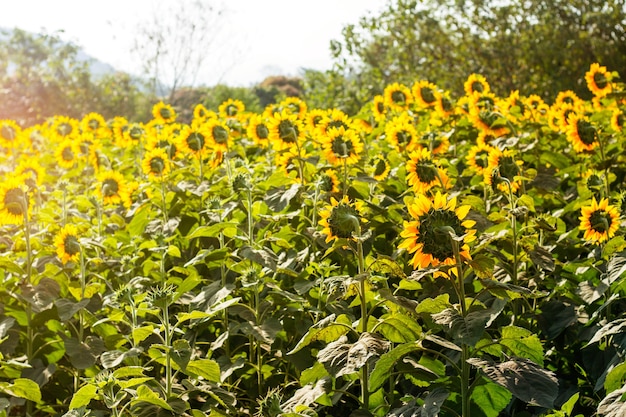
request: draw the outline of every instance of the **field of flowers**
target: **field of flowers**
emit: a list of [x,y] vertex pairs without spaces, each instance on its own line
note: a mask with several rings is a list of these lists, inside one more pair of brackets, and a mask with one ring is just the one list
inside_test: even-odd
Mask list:
[[0,202],[0,416],[34,416],[416,416],[623,416],[626,412],[626,314],[626,244],[623,221],[626,210],[625,98],[617,74],[593,63],[584,78],[594,98],[588,102],[565,90],[548,105],[538,95],[497,97],[480,74],[469,75],[463,95],[457,97],[424,80],[410,86],[391,84],[355,116],[336,109],[310,109],[302,99],[288,98],[259,114],[248,112],[238,100],[227,100],[216,113],[197,104],[191,123],[178,123],[175,109],[162,101],[154,106],[150,123],[131,123],[121,116],[109,121],[91,112],[79,120],[59,115],[38,126],[22,127],[10,120],[0,120],[1,169]]

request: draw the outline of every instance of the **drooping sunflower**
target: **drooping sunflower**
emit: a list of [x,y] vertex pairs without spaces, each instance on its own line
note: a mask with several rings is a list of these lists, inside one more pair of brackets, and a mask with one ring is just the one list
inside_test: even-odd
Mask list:
[[230,130],[229,126],[222,120],[218,119],[211,119],[206,122],[206,131],[209,133],[208,138],[210,141],[210,146],[213,151],[227,152],[230,147],[230,138],[231,140]]
[[469,149],[466,158],[467,163],[469,168],[477,175],[483,175],[484,171],[487,167],[489,163],[489,153],[495,148],[485,143],[476,143],[478,144]]
[[185,125],[180,134],[180,144],[183,152],[200,158],[208,153],[208,146],[210,133],[207,129],[206,124],[201,124],[193,126]]
[[163,101],[159,101],[159,102],[155,104],[152,108],[152,113],[154,120],[160,123],[165,124],[171,123],[175,122],[177,115],[175,109],[169,104],[164,103]]
[[397,111],[401,111],[408,110],[410,105],[414,102],[410,88],[400,83],[394,83],[389,85],[385,88],[383,92],[384,103],[389,109]]
[[56,147],[55,152],[55,160],[59,166],[66,169],[72,169],[77,162],[79,158],[80,150],[78,147],[78,143],[70,138],[64,140]]
[[576,152],[590,151],[596,148],[599,144],[599,137],[596,129],[586,117],[573,113],[568,118],[568,123],[566,129],[567,138],[570,142]]
[[437,93],[438,89],[436,85],[426,80],[421,80],[412,85],[412,94],[416,105],[421,108],[426,108],[435,106],[437,99]]
[[420,147],[419,143],[417,130],[412,121],[410,116],[406,113],[402,113],[385,124],[385,138],[394,148],[400,152],[412,152]]
[[[398,248],[407,250],[408,254],[412,254],[411,263],[415,269],[456,264],[450,232],[454,233],[456,239],[463,239],[459,242],[459,251],[462,262],[471,260],[468,243],[472,242],[475,238],[474,221],[465,219],[470,209],[469,205],[456,208],[456,198],[448,199],[448,195],[437,192],[432,199],[423,194],[418,194],[412,202],[407,207],[412,220],[404,222],[404,228],[400,235],[404,240],[399,244]],[[450,276],[442,272],[434,275]]]
[[248,125],[246,130],[247,136],[253,140],[258,146],[267,147],[269,142],[269,131],[268,124],[265,118],[257,114],[255,114],[250,117]]
[[363,150],[363,145],[358,134],[353,129],[346,129],[343,127],[329,129],[327,135],[321,137],[320,140],[322,147],[322,152],[327,161],[334,165],[340,165],[344,163],[351,164],[357,163]]
[[22,128],[13,120],[5,119],[0,121],[0,146],[8,149],[12,149],[17,148],[18,143],[22,132]]
[[407,181],[412,187],[416,194],[423,194],[435,186],[439,185],[445,189],[449,187],[449,179],[444,169],[440,168],[432,157],[430,152],[425,148],[409,153],[409,159],[406,163]]
[[102,202],[104,206],[111,205],[117,205],[122,204],[127,207],[131,205],[130,196],[126,181],[122,174],[116,171],[105,171],[97,174],[97,182],[95,190],[95,194]]
[[304,141],[304,128],[302,123],[296,116],[283,111],[279,113],[274,113],[273,117],[268,122],[269,134],[268,138],[272,142],[274,149],[278,150],[278,151],[295,147]]
[[362,214],[363,203],[359,201],[350,201],[348,196],[344,196],[341,200],[337,201],[334,197],[331,197],[330,204],[320,211],[320,219],[319,223],[323,228],[322,233],[327,236],[326,241],[327,243],[337,239],[345,239],[354,240],[355,235],[362,234],[363,229],[367,221]]
[[584,231],[584,239],[591,243],[601,243],[613,237],[619,228],[619,212],[617,208],[609,204],[608,198],[604,198],[598,203],[594,196],[591,205],[582,207],[581,212],[579,229]]
[[483,174],[484,182],[493,188],[497,187],[502,193],[509,193],[509,188],[507,181],[510,185],[513,194],[522,186],[521,177],[520,179],[522,162],[515,159],[513,151],[509,149],[502,150],[494,147],[489,153],[488,160],[489,162],[487,168],[484,169]]
[[142,162],[142,167],[144,174],[148,176],[149,179],[158,182],[164,180],[167,175],[170,171],[170,161],[165,149],[157,147],[146,152]]
[[240,100],[230,98],[223,102],[218,106],[218,115],[223,118],[232,118],[236,117],[245,111],[245,107],[244,103]]
[[0,224],[24,224],[25,214],[29,219],[31,216],[33,203],[27,187],[24,182],[24,177],[9,177],[0,184]]
[[470,74],[464,84],[464,90],[467,96],[470,96],[477,92],[478,93],[490,93],[490,87],[485,77],[479,74],[474,73]]
[[593,63],[588,71],[586,72],[585,77],[586,82],[589,89],[596,97],[604,97],[612,91],[611,75],[605,66],[600,66],[599,63]]
[[65,264],[71,261],[75,262],[80,258],[81,248],[79,237],[78,228],[72,224],[67,224],[62,227],[55,237],[54,244],[56,247],[56,251],[57,255],[63,264]]
[[370,159],[367,165],[367,170],[369,175],[378,181],[382,181],[386,179],[390,172],[390,165],[386,158],[380,154]]

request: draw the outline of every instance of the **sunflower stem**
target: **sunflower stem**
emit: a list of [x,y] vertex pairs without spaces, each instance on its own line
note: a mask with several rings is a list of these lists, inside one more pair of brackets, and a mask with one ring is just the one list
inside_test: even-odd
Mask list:
[[[30,286],[32,279],[32,257],[30,239],[30,226],[28,216],[28,204],[27,197],[25,194],[22,202],[22,206],[24,219],[23,226],[24,224],[24,234],[26,249],[26,284]],[[29,302],[26,302],[25,310],[27,321],[26,350],[27,360],[28,364],[32,364],[33,356],[33,352],[34,332],[32,326],[32,318],[33,320],[32,308]],[[28,416],[32,415],[33,409],[33,401],[26,401],[26,412]]]
[[[368,330],[367,324],[368,322],[368,316],[366,296],[366,279],[364,275],[365,271],[365,266],[362,242],[361,228],[359,219],[355,216],[351,216],[355,229],[357,251],[357,255],[360,299],[361,315],[361,334],[365,334]],[[361,401],[364,410],[369,410],[369,398],[368,381],[369,375],[368,364],[365,362],[361,369],[361,373],[360,377],[361,381]]]
[[606,159],[605,154],[603,142],[598,135],[598,141],[602,163],[604,167],[604,186],[605,190],[606,198],[609,198],[610,194],[609,181],[609,169],[606,163]]
[[165,182],[163,178],[162,173],[161,175],[160,187],[161,193],[162,211],[164,222],[164,228],[168,221],[169,221],[166,201]]
[[347,173],[347,158],[343,158],[343,188],[342,186],[343,190],[342,197],[347,195],[347,186],[348,182]]

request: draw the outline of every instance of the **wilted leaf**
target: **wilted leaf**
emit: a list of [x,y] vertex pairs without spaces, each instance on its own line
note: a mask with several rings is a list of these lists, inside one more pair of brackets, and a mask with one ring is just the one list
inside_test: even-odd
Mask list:
[[279,212],[285,209],[290,202],[297,194],[301,186],[301,183],[293,183],[287,190],[284,186],[273,188],[267,191],[266,196],[264,200],[267,205],[271,210],[275,212]]
[[553,373],[542,368],[530,360],[518,358],[497,364],[492,361],[483,360],[475,358],[470,358],[467,362],[476,367],[481,369],[489,379],[509,390],[514,396],[523,401],[532,405],[536,405],[550,409],[554,407],[554,401],[558,394],[558,381]]
[[539,245],[535,245],[534,249],[529,251],[528,253],[533,263],[538,267],[543,270],[547,272],[553,272],[555,268],[555,262],[551,252]]
[[609,285],[618,280],[626,271],[626,257],[622,256],[613,256],[610,260],[608,264],[606,273],[607,279]]
[[76,339],[70,338],[64,340],[65,350],[72,365],[78,369],[87,369],[95,364],[97,355],[98,355],[104,351],[104,342],[100,339],[90,336],[84,343]]
[[599,403],[597,411],[597,415],[602,415],[606,417],[623,417],[626,413],[626,402],[623,401],[624,394],[626,394],[626,384],[623,387],[610,393]]
[[329,373],[337,378],[343,375],[347,375],[356,372],[372,359],[378,358],[381,354],[389,348],[390,343],[384,340],[378,335],[371,333],[363,333],[354,344],[347,343],[347,337],[343,336],[336,341],[330,343],[318,353],[317,358],[325,367]]
[[504,301],[495,299],[494,303],[491,308],[486,308],[477,305],[471,308],[464,318],[456,308],[448,308],[439,313],[431,315],[434,321],[438,324],[448,327],[453,338],[456,343],[474,346],[481,338],[487,325],[496,318],[502,310],[504,306]]
[[626,326],[626,319],[617,319],[605,325],[595,333],[591,340],[586,344],[589,345],[598,342],[604,337],[615,334],[620,334],[624,332],[622,331]]
[[314,403],[319,398],[326,393],[327,388],[331,382],[329,377],[326,377],[319,380],[314,384],[309,384],[297,390],[290,399],[283,403],[280,408],[285,412],[294,412],[296,407],[300,405],[308,406]]
[[135,357],[139,355],[143,350],[140,348],[136,347],[124,352],[117,350],[109,351],[105,352],[100,355],[100,360],[102,365],[105,369],[109,369],[117,366],[123,362],[127,357]]
[[331,314],[311,327],[298,343],[294,349],[288,353],[290,355],[295,353],[304,347],[317,340],[326,342],[328,343],[334,341],[351,330],[351,320],[345,315],[335,316],[335,314]]

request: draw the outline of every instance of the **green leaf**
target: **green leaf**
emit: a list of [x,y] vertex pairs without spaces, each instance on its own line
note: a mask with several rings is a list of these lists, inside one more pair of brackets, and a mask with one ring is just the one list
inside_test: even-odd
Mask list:
[[124,390],[138,385],[144,384],[150,381],[154,381],[154,378],[150,377],[141,377],[137,378],[132,378],[127,380],[117,381],[117,383],[120,387],[120,388]]
[[70,410],[82,407],[88,405],[92,399],[96,398],[97,394],[97,387],[91,384],[87,384],[82,387],[77,391],[74,394],[70,403],[69,408]]
[[541,342],[538,336],[526,329],[514,326],[507,326],[502,328],[502,336],[500,340],[500,344],[509,348],[513,356],[523,357],[543,366],[544,353]]
[[473,391],[470,399],[482,410],[486,417],[498,417],[500,413],[509,403],[513,395],[505,387],[489,381],[485,384],[476,386]]
[[226,231],[232,232],[231,235],[236,234],[239,223],[235,222],[221,222],[212,225],[206,226],[200,226],[188,235],[187,234],[187,239],[192,240],[190,239],[205,237],[218,237],[220,232],[222,232],[227,235]]
[[172,407],[147,386],[145,385],[140,385],[137,389],[136,393],[136,397],[131,401],[131,404],[135,404],[141,402],[145,402],[159,407],[169,411],[173,411]]
[[394,313],[387,317],[381,322],[376,325],[374,330],[379,332],[388,340],[395,343],[405,343],[417,340],[421,337],[422,330],[415,320],[408,316],[402,313]]
[[442,294],[433,299],[428,298],[424,300],[419,303],[415,310],[418,313],[435,314],[441,312],[447,308],[451,307],[448,294]]
[[154,326],[150,325],[146,325],[146,326],[139,327],[132,330],[132,336],[134,344],[134,345],[138,345],[143,341],[154,333]]
[[283,211],[294,197],[296,196],[301,186],[301,183],[293,183],[289,188],[281,187],[274,188],[267,191],[266,196],[264,200],[266,204],[272,211],[277,212]]
[[614,254],[614,253],[623,251],[626,247],[626,240],[622,235],[616,236],[611,239],[604,245],[602,253],[604,257],[608,257]]
[[315,341],[323,341],[328,343],[334,341],[351,330],[351,326],[352,324],[349,318],[343,314],[337,317],[333,314],[332,314],[312,326],[297,344],[295,348],[288,353],[288,355],[294,354],[306,346]]
[[143,377],[145,372],[146,368],[142,366],[126,366],[117,369],[112,373],[113,377],[117,378],[136,377]]
[[376,363],[374,368],[370,375],[369,382],[369,389],[371,393],[379,389],[389,378],[391,372],[397,361],[401,359],[406,355],[412,352],[422,349],[421,345],[417,342],[398,345],[390,351],[381,355]]
[[61,321],[65,322],[71,319],[75,314],[81,310],[86,307],[90,300],[86,298],[81,300],[78,302],[73,302],[67,299],[61,298],[62,299],[55,300],[54,303],[57,308],[58,315]]
[[39,385],[33,380],[25,378],[16,378],[12,383],[4,382],[0,382],[0,391],[11,396],[21,398],[38,403],[41,402],[41,393]]
[[623,386],[626,379],[626,362],[622,362],[611,369],[606,377],[604,384],[604,387],[607,393],[612,392],[618,389]]
[[210,382],[220,382],[220,369],[218,363],[211,359],[199,359],[190,361],[187,365],[186,372],[199,376]]

